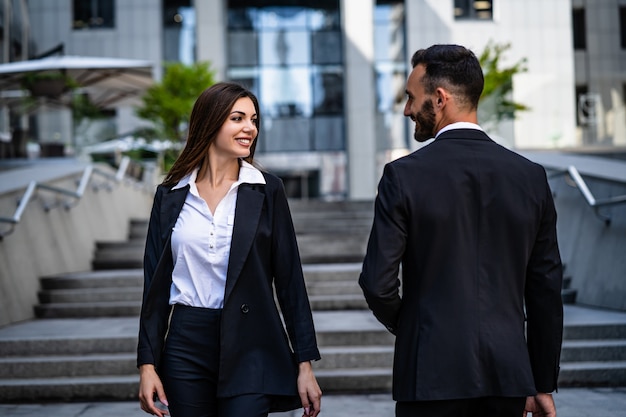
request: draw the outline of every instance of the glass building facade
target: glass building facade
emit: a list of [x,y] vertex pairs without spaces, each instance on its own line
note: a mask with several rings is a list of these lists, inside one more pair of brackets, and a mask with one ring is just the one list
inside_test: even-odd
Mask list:
[[[305,155],[329,155],[335,161],[346,160],[348,151],[346,101],[346,49],[341,4],[340,0],[301,0],[297,1],[275,0],[227,0],[226,78],[244,84],[258,96],[263,115],[262,137],[257,146],[257,155],[288,156],[297,154],[310,161]],[[384,160],[391,149],[408,147],[405,120],[402,114],[404,87],[407,71],[404,2],[400,0],[378,0],[372,2],[373,12],[372,21],[366,24],[373,26],[374,70],[376,105],[375,113],[376,149]],[[309,166],[303,175],[314,180],[305,186],[310,196],[317,196],[321,166],[314,170]],[[346,196],[346,184],[333,187],[333,195]],[[345,175],[346,165],[334,167],[340,177]],[[282,172],[289,190],[290,173],[286,170]],[[336,178],[330,181],[336,184],[342,181]],[[296,166],[292,171],[304,171]]]
[[377,151],[384,151],[409,148],[407,132],[407,121],[403,114],[405,99],[405,83],[407,75],[407,62],[405,24],[405,11],[404,2],[400,0],[377,0],[374,12],[374,64],[376,73],[377,123]]
[[262,108],[264,137],[272,137],[271,141],[259,141],[258,152],[321,151],[339,151],[345,149],[344,130],[344,121],[342,49],[339,4],[338,0],[298,2],[298,6],[276,4],[265,1],[230,1],[228,9],[228,31],[227,50],[228,68],[227,77],[231,80],[240,82],[252,90],[258,97]]

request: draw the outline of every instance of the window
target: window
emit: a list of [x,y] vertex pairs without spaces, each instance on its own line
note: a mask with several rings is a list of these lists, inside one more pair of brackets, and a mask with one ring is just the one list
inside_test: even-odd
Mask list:
[[74,13],[73,26],[74,29],[105,28],[113,28],[115,24],[114,13],[114,0],[73,0],[73,15]]
[[345,151],[343,59],[338,0],[303,0],[299,1],[277,0],[228,0],[228,69],[227,74],[228,78],[246,85],[258,96],[262,108],[264,137],[272,137],[271,141],[258,141],[257,152],[282,152]]
[[491,20],[493,20],[493,0],[455,0],[454,5],[455,3],[454,13],[455,19]]
[[620,43],[622,47],[622,49],[626,49],[626,7],[620,7],[619,10],[619,25]]
[[573,44],[575,50],[586,50],[586,32],[585,13],[585,9],[579,8],[573,10]]
[[587,121],[588,113],[588,109],[584,104],[585,98],[588,93],[588,87],[585,85],[578,85],[575,90],[577,115],[577,126],[581,126],[586,125]]
[[179,61],[190,66],[195,60],[195,23],[196,19],[195,10],[191,5],[191,0],[163,0],[163,57],[164,61]]
[[374,50],[376,77],[377,121],[377,150],[401,149],[408,147],[407,120],[403,115],[407,61],[405,41],[405,9],[403,0],[377,0],[374,12]]

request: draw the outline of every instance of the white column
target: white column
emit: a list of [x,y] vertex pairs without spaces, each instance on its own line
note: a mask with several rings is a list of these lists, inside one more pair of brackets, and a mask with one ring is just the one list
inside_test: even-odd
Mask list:
[[194,2],[196,13],[196,47],[197,61],[210,61],[211,65],[210,68],[215,71],[217,81],[225,80],[226,75],[226,53],[227,19],[226,0],[199,0]]
[[353,200],[366,199],[371,199],[375,196],[378,179],[376,164],[375,110],[376,106],[376,93],[374,73],[373,16],[374,0],[341,0],[341,12],[344,31],[345,63],[345,96],[347,147],[348,163],[347,167],[348,185],[348,198]]

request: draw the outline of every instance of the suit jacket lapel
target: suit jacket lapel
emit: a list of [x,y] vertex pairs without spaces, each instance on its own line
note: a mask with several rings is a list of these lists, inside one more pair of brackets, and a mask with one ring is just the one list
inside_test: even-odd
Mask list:
[[239,188],[237,198],[235,213],[235,218],[227,275],[224,302],[225,304],[240,274],[254,240],[263,205],[265,194],[258,189],[258,186],[252,186],[248,184],[242,184]]
[[163,195],[161,203],[161,211],[160,215],[161,223],[161,237],[164,241],[169,237],[183,206],[190,187],[188,184],[187,186],[177,189],[168,191]]

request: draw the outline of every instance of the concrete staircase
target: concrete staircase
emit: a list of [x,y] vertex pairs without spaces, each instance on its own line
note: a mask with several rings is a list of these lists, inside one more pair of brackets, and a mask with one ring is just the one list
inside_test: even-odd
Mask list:
[[[92,271],[41,278],[40,302],[35,308],[37,320],[0,331],[0,401],[103,399],[136,399],[138,377],[135,365],[136,338],[143,278],[141,264],[146,227],[146,221],[132,221],[128,240],[123,242],[102,242],[96,246]],[[341,202],[331,203],[292,201],[291,205],[323,360],[314,364],[319,382],[325,393],[366,392],[388,392],[391,388],[391,371],[394,338],[378,323],[367,309],[357,282],[374,209],[371,202]],[[561,386],[593,386],[626,385],[626,313],[607,322],[601,318],[595,321],[583,320],[566,321],[565,339],[562,356]],[[566,306],[566,320],[570,311],[588,317],[575,306]]]

